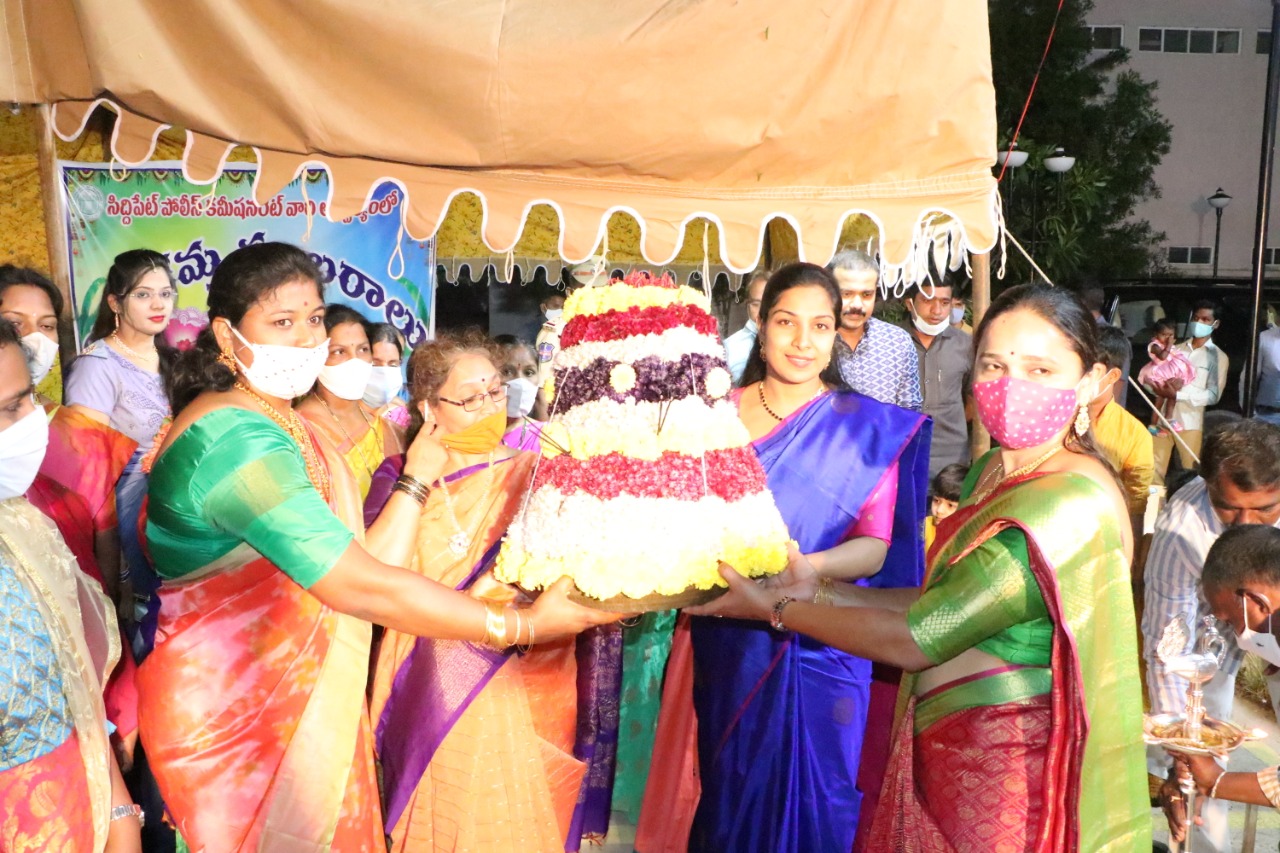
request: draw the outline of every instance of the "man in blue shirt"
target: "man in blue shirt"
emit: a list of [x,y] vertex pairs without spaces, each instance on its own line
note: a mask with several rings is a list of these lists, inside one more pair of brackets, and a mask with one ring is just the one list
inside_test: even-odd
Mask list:
[[768,279],[767,272],[756,272],[747,285],[745,303],[749,318],[745,326],[724,340],[726,361],[735,385],[741,377],[755,344],[758,335],[759,313],[763,291]]
[[852,389],[880,401],[917,411],[922,407],[919,361],[914,344],[905,330],[873,317],[880,268],[868,254],[855,250],[846,250],[835,254],[828,266],[839,286],[842,300],[842,315],[835,346],[835,356],[842,376]]

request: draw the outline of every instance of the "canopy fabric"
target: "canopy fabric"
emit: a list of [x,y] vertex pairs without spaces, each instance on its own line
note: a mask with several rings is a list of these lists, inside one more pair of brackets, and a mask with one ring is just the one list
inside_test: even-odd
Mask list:
[[880,249],[891,276],[918,278],[931,249],[989,251],[999,236],[999,203],[992,174],[996,131],[985,0],[617,0],[382,0],[377,4],[329,0],[3,0],[0,36],[10,53],[0,65],[0,100],[55,103],[55,127],[63,138],[75,137],[99,102],[119,112],[111,155],[129,165],[146,161],[162,128],[175,125],[188,131],[183,159],[189,180],[214,181],[234,143],[254,146],[261,165],[256,194],[264,202],[308,164],[329,169],[332,189],[325,214],[336,219],[359,212],[379,182],[396,181],[410,197],[405,225],[415,239],[434,235],[455,194],[473,190],[485,203],[480,236],[498,255],[514,248],[532,206],[550,204],[561,218],[559,253],[571,263],[598,253],[610,213],[627,210],[640,223],[642,256],[656,266],[674,259],[689,221],[704,217],[718,225],[720,259],[738,273],[756,267],[767,222],[780,216],[796,229],[802,258],[821,263],[831,257],[846,217],[864,213],[881,226]]

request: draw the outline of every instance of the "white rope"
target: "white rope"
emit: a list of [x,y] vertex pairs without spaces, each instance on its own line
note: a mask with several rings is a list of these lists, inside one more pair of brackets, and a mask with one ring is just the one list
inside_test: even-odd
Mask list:
[[[393,280],[398,280],[405,274],[405,262],[403,250],[403,243],[406,232],[406,219],[408,202],[408,198],[402,198],[400,205],[400,212],[399,223],[395,246],[387,262],[387,274]],[[399,273],[393,272],[393,266],[398,261]]]
[[1197,455],[1181,437],[1178,431],[1174,430],[1173,426],[1167,419],[1158,407],[1149,398],[1142,387],[1131,375],[1127,380],[1152,410],[1168,432],[1189,456],[1199,465],[1201,460]]
[[[1026,259],[1045,282],[1052,286],[1056,286],[1053,282],[1029,254],[1016,238],[1006,229],[1002,233],[1008,238]],[[1003,274],[1004,264],[1002,259],[1001,271]]]

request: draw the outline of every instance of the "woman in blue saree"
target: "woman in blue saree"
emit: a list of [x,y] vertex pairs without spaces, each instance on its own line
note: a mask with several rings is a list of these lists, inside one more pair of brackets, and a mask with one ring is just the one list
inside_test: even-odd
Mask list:
[[[923,572],[922,528],[929,429],[924,416],[847,391],[831,358],[841,305],[837,284],[823,268],[808,264],[792,264],[777,271],[767,284],[761,305],[762,329],[738,393],[739,414],[752,437],[771,489],[798,549],[792,555],[791,570],[886,587],[918,586]],[[687,848],[693,851],[849,851],[853,846],[862,798],[857,782],[872,682],[871,663],[797,634],[777,634],[759,623],[697,616],[691,620],[698,761],[702,789]],[[644,817],[636,846],[647,852],[666,845],[649,843]],[[654,757],[654,775],[680,763]],[[665,707],[660,727],[679,725]],[[889,740],[889,720],[879,720],[880,737]]]

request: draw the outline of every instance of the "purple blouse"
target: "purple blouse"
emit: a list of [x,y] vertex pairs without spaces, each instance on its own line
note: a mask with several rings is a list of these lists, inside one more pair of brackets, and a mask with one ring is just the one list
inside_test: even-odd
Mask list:
[[150,449],[161,426],[170,415],[170,406],[161,376],[141,369],[113,350],[102,341],[94,341],[73,361],[64,391],[64,404],[79,405],[108,416],[111,427],[137,442],[143,452]]

